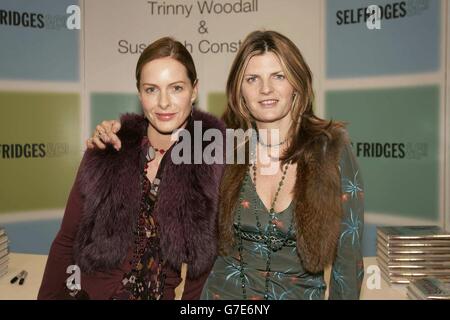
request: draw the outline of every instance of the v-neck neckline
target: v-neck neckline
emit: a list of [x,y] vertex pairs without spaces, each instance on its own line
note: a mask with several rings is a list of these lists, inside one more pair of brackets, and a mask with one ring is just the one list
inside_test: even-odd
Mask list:
[[[255,193],[257,200],[264,209],[266,212],[266,214],[270,215],[270,208],[268,209],[260,197],[252,180],[248,172],[247,171],[248,180],[253,192]],[[281,215],[289,209],[293,205],[294,199],[292,199],[288,206],[284,209],[278,212],[273,211],[275,215]]]

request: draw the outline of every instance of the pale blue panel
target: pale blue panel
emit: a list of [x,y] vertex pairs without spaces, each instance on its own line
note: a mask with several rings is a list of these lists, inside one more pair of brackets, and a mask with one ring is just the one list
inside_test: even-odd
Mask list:
[[[376,0],[327,0],[326,17],[326,72],[328,78],[342,78],[430,72],[437,71],[440,65],[440,42],[441,22],[439,10],[441,6],[440,0],[412,0],[408,1]],[[363,19],[358,23],[345,23],[343,18],[347,15],[347,22],[358,21],[358,9],[373,5],[378,5],[384,8],[388,5],[392,7],[396,4],[396,15],[401,17],[393,19],[381,19],[381,30],[369,30]]]
[[[23,80],[68,81],[79,81],[79,30],[67,30],[66,22],[69,15],[65,11],[69,5],[78,5],[78,0],[40,0],[36,1],[24,0],[0,0],[0,79]],[[35,27],[26,27],[27,19],[9,19],[10,11],[12,16],[19,16],[35,14]]]
[[8,223],[2,224],[6,231],[10,242],[10,252],[18,253],[41,254],[48,255],[51,245],[59,230],[61,222],[61,219],[53,219],[51,220],[43,220]]

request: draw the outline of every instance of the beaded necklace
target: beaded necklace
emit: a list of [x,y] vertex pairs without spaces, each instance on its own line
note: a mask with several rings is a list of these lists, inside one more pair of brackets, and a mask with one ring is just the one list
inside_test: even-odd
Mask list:
[[118,289],[113,297],[114,300],[159,300],[162,296],[164,288],[165,278],[165,274],[163,270],[165,263],[163,259],[159,241],[157,222],[153,214],[156,207],[157,187],[155,190],[155,183],[151,183],[147,177],[148,164],[146,164],[141,175],[141,193],[140,212],[137,225],[137,229],[134,233],[135,237],[133,256],[130,262],[132,268],[130,272],[124,275],[122,282],[123,285]]
[[156,152],[158,152],[162,155],[164,155],[165,151],[164,149],[159,149],[154,147],[150,145],[147,152],[146,157],[146,158],[148,161],[152,161],[156,156]]
[[263,146],[268,148],[280,146],[286,143],[287,139],[283,140],[284,141],[277,143],[279,144],[268,144],[264,143],[261,139],[258,138],[258,143]]
[[[140,212],[137,225],[137,229],[134,233],[135,237],[133,256],[130,262],[131,270],[122,278],[122,284],[116,292],[112,299],[116,300],[120,299],[135,300],[160,300],[163,294],[166,276],[164,270],[165,263],[160,246],[159,239],[158,225],[154,214],[156,209],[160,183],[164,168],[164,161],[162,161],[155,177],[151,183],[147,176],[149,163],[155,159],[155,151],[164,154],[164,150],[160,150],[155,148],[150,145],[145,155],[148,162],[145,162],[140,181],[141,189]],[[144,137],[143,142],[143,146],[150,142]]]
[[[269,286],[271,270],[270,266],[271,264],[271,254],[280,250],[286,245],[292,232],[293,225],[293,221],[292,219],[285,237],[278,246],[277,244],[278,240],[275,219],[275,212],[274,207],[285,178],[290,163],[287,163],[282,170],[282,176],[280,181],[269,211],[269,217],[268,226],[265,231],[263,230],[256,207],[256,199],[253,199],[254,207],[253,211],[255,216],[258,231],[265,244],[267,247],[267,255],[265,275],[265,284],[264,299],[269,300]],[[243,249],[241,227],[241,210],[239,209],[237,213],[237,225],[238,249],[240,268],[239,267],[243,299],[247,299],[244,268],[245,264],[243,257]],[[253,183],[255,187],[255,194],[256,192],[256,162],[255,162],[249,166],[249,171],[253,169]],[[240,195],[240,202],[243,202],[243,189]],[[247,174],[243,183],[248,183]]]
[[286,143],[288,139],[286,139],[276,144],[271,144],[265,143],[260,139],[259,132],[258,130],[254,130],[256,131],[256,138],[259,144],[265,147],[269,147],[268,148],[280,146]]

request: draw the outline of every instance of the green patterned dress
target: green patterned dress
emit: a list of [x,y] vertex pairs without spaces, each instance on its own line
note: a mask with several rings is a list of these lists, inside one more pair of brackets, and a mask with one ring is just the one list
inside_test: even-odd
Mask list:
[[[266,286],[266,269],[269,249],[261,236],[269,226],[269,213],[259,197],[248,173],[242,186],[243,195],[236,208],[235,221],[235,233],[240,232],[242,240],[242,264],[244,272],[241,272],[241,264],[239,257],[238,245],[235,246],[231,255],[218,258],[202,292],[202,299],[217,300],[244,299],[243,283],[245,287],[245,298],[250,299],[264,299],[265,294],[269,300],[283,300],[324,299],[326,284],[323,273],[312,274],[305,271],[297,254],[295,228],[293,224],[294,202],[281,212],[275,213],[274,218],[276,224],[278,243],[283,245],[279,251],[270,251],[270,276]],[[343,151],[340,162],[340,167],[342,187],[342,197],[344,213],[338,245],[337,256],[331,270],[329,299],[358,299],[364,272],[362,256],[363,207],[363,185],[355,158],[349,145]],[[259,219],[261,228],[256,225]],[[240,212],[240,221],[236,220]],[[236,228],[240,225],[239,232]]]

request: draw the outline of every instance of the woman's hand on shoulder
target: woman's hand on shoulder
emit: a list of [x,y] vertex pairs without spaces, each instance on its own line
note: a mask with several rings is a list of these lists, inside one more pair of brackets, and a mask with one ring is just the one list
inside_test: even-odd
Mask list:
[[105,149],[107,144],[111,144],[117,151],[121,149],[121,142],[116,133],[120,130],[121,126],[120,122],[116,120],[110,120],[108,121],[104,121],[100,124],[96,126],[96,129],[91,138],[87,139],[86,143],[87,149]]

